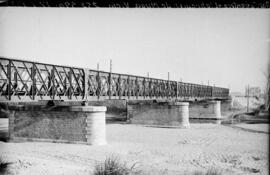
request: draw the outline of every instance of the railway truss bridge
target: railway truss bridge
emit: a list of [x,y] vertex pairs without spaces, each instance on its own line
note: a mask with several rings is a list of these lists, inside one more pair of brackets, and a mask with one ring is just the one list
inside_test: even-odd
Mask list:
[[225,88],[174,81],[153,78],[138,76],[108,72],[82,68],[57,65],[7,58],[0,57],[0,101],[28,101],[51,100],[78,101],[91,101],[111,99],[142,100],[155,100],[162,99],[166,100],[189,99],[227,99],[229,96],[229,89]]

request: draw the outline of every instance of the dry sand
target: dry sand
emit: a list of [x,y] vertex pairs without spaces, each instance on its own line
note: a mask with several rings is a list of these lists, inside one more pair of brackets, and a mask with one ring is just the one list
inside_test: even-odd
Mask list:
[[191,124],[191,128],[187,129],[157,128],[132,125],[118,124],[108,124],[106,128],[108,145],[102,146],[94,146],[75,144],[64,144],[35,142],[17,143],[10,143],[0,142],[0,154],[7,160],[13,162],[11,171],[15,174],[25,175],[48,174],[53,175],[66,174],[70,175],[81,174],[90,174],[93,170],[94,165],[98,162],[103,161],[107,156],[114,155],[118,156],[124,161],[131,165],[136,162],[138,163],[137,168],[141,169],[146,174],[179,174],[191,172],[195,170],[200,170],[205,171],[207,168],[214,167],[221,169],[227,174],[268,174],[268,138],[269,134],[252,132],[217,124]]

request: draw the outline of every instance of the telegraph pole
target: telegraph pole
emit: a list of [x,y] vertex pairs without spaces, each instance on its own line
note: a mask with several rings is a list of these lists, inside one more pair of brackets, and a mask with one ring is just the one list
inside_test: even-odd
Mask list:
[[249,112],[249,85],[248,83],[247,90],[247,112]]
[[112,60],[110,58],[110,73],[112,73]]
[[149,72],[147,72],[147,76],[149,79]]
[[170,72],[168,72],[168,82],[170,79]]

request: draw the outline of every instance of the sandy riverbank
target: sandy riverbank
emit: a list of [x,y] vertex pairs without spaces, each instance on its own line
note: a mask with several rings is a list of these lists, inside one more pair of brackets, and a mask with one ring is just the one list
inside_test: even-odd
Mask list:
[[268,174],[268,134],[250,132],[236,128],[215,124],[191,124],[191,129],[185,129],[155,128],[132,125],[116,124],[108,124],[106,128],[108,145],[102,146],[94,146],[74,144],[38,143],[31,142],[25,143],[10,143],[0,142],[0,154],[7,160],[13,162],[12,167],[12,172],[20,175],[37,174],[73,174],[90,174],[94,166],[97,162],[102,161],[109,155],[118,155],[123,161],[127,161],[130,165],[138,161],[138,168],[147,174],[180,174],[184,172],[191,172],[195,170],[206,170],[207,168],[214,167],[221,169],[227,174],[253,174],[255,171],[258,174]]

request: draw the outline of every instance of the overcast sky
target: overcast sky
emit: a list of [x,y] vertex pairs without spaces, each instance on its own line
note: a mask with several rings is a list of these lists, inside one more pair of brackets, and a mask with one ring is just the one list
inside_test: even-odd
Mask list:
[[167,79],[167,72],[170,72],[170,80],[182,80],[187,82],[207,84],[208,79],[211,85],[226,87],[230,86],[231,91],[244,91],[246,85],[265,87],[266,79],[265,74],[270,55],[270,9],[129,9],[93,8],[0,8],[0,55],[3,56],[49,63],[95,69],[98,61],[102,70],[109,71],[109,59],[113,60],[113,72],[146,76],[148,71],[151,77]]

